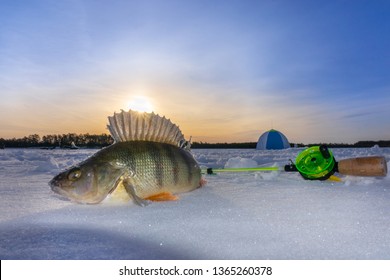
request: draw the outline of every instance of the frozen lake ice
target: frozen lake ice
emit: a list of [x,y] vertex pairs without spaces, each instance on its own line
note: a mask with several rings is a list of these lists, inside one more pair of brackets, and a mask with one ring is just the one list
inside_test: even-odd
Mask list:
[[[130,202],[119,202],[108,199],[99,205],[81,205],[62,199],[51,191],[48,182],[54,175],[93,154],[96,150],[70,150],[6,149],[0,151],[0,259],[244,259],[304,259],[390,259],[390,176],[384,178],[342,177],[343,182],[321,181],[305,181],[297,174],[277,171],[249,173],[226,173],[205,177],[208,182],[205,187],[180,195],[180,200],[172,202],[157,202],[142,208]],[[278,151],[196,149],[192,152],[203,167],[221,167],[284,166],[290,159],[294,160],[301,149],[290,149]],[[345,158],[374,155],[384,155],[390,161],[390,149],[374,147],[367,149],[332,149],[337,160]]]

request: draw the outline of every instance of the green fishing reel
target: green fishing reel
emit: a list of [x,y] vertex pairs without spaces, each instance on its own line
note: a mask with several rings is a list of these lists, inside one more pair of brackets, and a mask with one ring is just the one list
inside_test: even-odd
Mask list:
[[336,162],[332,153],[325,145],[319,146],[314,146],[304,150],[297,156],[295,163],[284,167],[286,171],[297,171],[301,174],[303,178],[310,180],[326,180],[335,173],[336,167]]

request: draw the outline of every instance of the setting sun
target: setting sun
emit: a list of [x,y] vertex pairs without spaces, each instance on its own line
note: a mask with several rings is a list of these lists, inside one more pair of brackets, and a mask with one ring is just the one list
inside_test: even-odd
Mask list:
[[145,112],[149,113],[153,112],[154,109],[152,104],[149,98],[144,96],[134,96],[127,104],[127,109],[141,112]]

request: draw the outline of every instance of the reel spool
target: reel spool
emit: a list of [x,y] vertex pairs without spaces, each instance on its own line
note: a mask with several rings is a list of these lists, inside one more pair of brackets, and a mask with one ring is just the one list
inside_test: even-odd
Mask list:
[[303,178],[310,180],[326,180],[333,175],[336,169],[336,162],[332,153],[324,144],[320,146],[314,146],[302,151],[297,157],[295,161],[295,166]]

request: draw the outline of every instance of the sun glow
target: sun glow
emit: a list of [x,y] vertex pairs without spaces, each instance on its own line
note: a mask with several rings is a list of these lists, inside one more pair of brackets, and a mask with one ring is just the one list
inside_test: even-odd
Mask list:
[[141,112],[145,112],[150,113],[154,111],[154,108],[149,98],[145,96],[134,96],[127,104],[127,109]]

